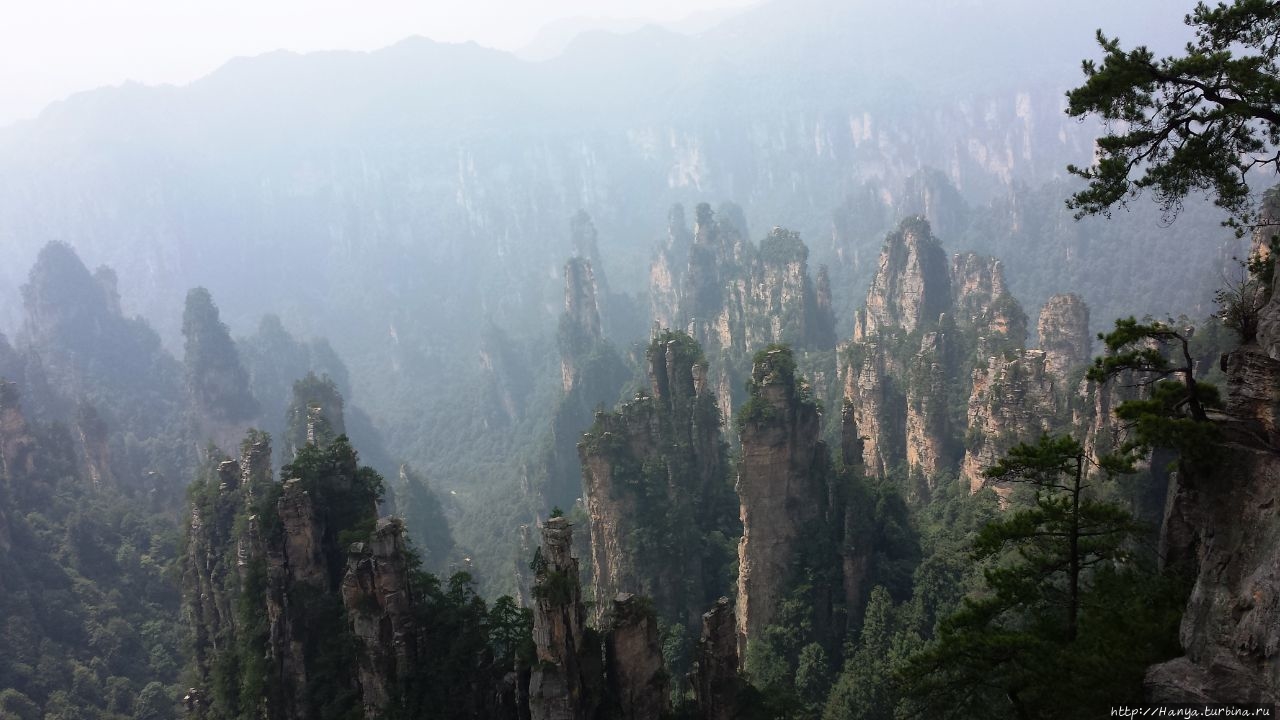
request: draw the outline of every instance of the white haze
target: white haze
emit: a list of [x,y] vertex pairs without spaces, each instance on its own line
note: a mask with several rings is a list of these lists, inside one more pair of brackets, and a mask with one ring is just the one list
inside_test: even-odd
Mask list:
[[677,29],[701,29],[699,19],[733,8],[752,4],[752,0],[239,0],[0,0],[0,126],[36,115],[45,105],[79,91],[132,81],[147,84],[182,84],[207,74],[231,58],[281,49],[302,52],[321,50],[374,50],[415,34],[446,42],[473,42],[493,48],[516,51],[529,47],[528,57],[545,57],[563,44],[564,28],[630,29],[645,23],[661,23]]

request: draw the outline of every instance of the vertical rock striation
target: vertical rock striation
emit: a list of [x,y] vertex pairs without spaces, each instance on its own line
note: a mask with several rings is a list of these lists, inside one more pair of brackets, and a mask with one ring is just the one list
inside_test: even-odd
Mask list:
[[586,720],[593,717],[599,702],[597,682],[599,665],[599,643],[586,625],[586,613],[578,580],[578,560],[572,557],[572,527],[564,517],[549,518],[542,527],[542,540],[536,565],[533,589],[534,603],[533,631],[537,662],[530,679],[530,712],[532,720]]
[[[1025,350],[1015,353],[1003,354],[989,358],[985,366],[973,370],[972,388],[967,407],[967,428],[961,476],[973,493],[991,484],[982,472],[993,465],[1018,443],[1035,441],[1040,435],[1062,427],[1065,409],[1060,401],[1061,394],[1054,391],[1059,378],[1049,370],[1046,353],[1041,350]],[[994,490],[1004,498],[1010,488],[998,484]]]
[[1091,361],[1091,337],[1089,333],[1089,308],[1077,294],[1059,294],[1050,297],[1041,310],[1038,323],[1039,348],[1045,352],[1047,368],[1054,376],[1065,380],[1071,371]]
[[819,411],[797,382],[792,354],[786,349],[771,349],[758,354],[752,373],[750,399],[739,415],[742,455],[736,488],[740,499],[743,535],[739,543],[739,574],[737,608],[737,631],[740,657],[745,650],[746,641],[771,623],[790,579],[804,535],[828,512],[830,460],[826,444],[820,440]]
[[869,291],[862,321],[855,331],[855,340],[890,329],[911,333],[924,324],[934,322],[951,305],[951,283],[947,258],[941,246],[931,233],[928,223],[919,217],[904,221],[895,232],[889,235],[880,256],[878,268]]
[[560,336],[562,379],[563,390],[567,393],[573,389],[581,370],[578,363],[602,337],[600,314],[595,276],[590,261],[580,257],[573,257],[565,264],[565,310],[560,323]]
[[733,720],[740,716],[740,695],[744,684],[738,673],[739,664],[737,626],[733,603],[726,597],[721,597],[711,610],[702,615],[702,628],[696,651],[696,662],[690,679],[695,700],[700,716],[706,720]]
[[[1184,569],[1195,579],[1178,634],[1185,656],[1151,667],[1146,678],[1147,697],[1154,702],[1257,702],[1274,704],[1280,700],[1280,508],[1280,370],[1280,294],[1275,286],[1263,289],[1270,296],[1260,313],[1256,338],[1248,340],[1222,360],[1229,381],[1225,414],[1214,419],[1221,432],[1220,455],[1213,464],[1182,461],[1171,490],[1161,540],[1167,564]],[[1269,245],[1271,226],[1255,231],[1255,252]]]
[[341,584],[341,594],[350,627],[357,643],[357,679],[366,718],[378,717],[389,709],[398,680],[410,671],[418,661],[419,640],[409,581],[409,563],[403,539],[404,527],[398,520],[383,520],[367,542],[357,542],[350,547],[344,578]]
[[[900,466],[905,472],[904,495],[913,502],[927,502],[940,480],[960,465],[972,483],[977,465],[999,449],[973,442],[984,433],[973,426],[1001,413],[978,406],[1001,400],[988,393],[988,372],[1004,372],[1001,359],[994,370],[973,373],[974,364],[991,369],[991,358],[1020,353],[1027,336],[1027,316],[1008,290],[1001,261],[972,253],[958,253],[949,261],[926,221],[917,218],[904,221],[887,239],[864,309],[857,313],[853,340],[842,348],[840,362],[846,408],[842,420],[858,434],[866,474],[884,478]],[[969,445],[974,445],[965,462],[960,461]]]
[[733,502],[727,477],[727,462],[716,399],[706,381],[706,362],[698,345],[687,334],[667,332],[653,339],[646,354],[650,390],[610,413],[598,412],[594,423],[578,445],[586,503],[590,521],[597,622],[601,622],[614,596],[621,592],[651,596],[661,618],[695,628],[701,609],[723,590],[717,582],[731,558],[718,556],[707,535],[715,531],[734,536]]
[[619,593],[612,602],[611,620],[606,641],[606,658],[609,696],[618,704],[617,711],[608,716],[622,720],[659,720],[670,713],[669,681],[664,667],[657,618],[649,604],[640,598],[627,593]]

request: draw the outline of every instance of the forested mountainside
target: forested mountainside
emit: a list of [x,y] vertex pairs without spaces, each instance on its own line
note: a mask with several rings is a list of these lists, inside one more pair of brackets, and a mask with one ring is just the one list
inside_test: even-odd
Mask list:
[[[1063,201],[1084,186],[1063,168],[1091,159],[1098,129],[1061,113],[1102,3],[1043,9],[1008,0],[913,0],[934,22],[867,2],[772,1],[748,9],[694,37],[657,30],[586,34],[548,61],[414,38],[376,53],[273,54],[238,60],[187,87],[120,87],[78,95],[0,134],[0,720],[163,718],[291,720],[426,717],[538,720],[937,717],[1084,718],[1137,702],[1276,702],[1276,494],[1280,297],[1275,291],[1277,189],[1265,194],[1248,238],[1219,225],[1232,205],[1172,197],[1178,220],[1151,203],[1077,220]],[[1166,8],[1145,0],[1105,10],[1112,33],[1139,29],[1173,52],[1186,29],[1148,27]]]
[[[800,233],[812,266],[826,265],[835,325],[845,336],[872,275],[882,238],[903,218],[923,213],[951,248],[998,255],[1005,261],[1014,293],[1033,308],[1058,291],[1089,297],[1097,329],[1126,314],[1206,314],[1220,261],[1233,255],[1213,213],[1193,203],[1171,227],[1145,204],[1112,219],[1074,222],[1060,200],[1070,189],[1063,167],[1088,158],[1096,127],[1062,115],[1062,91],[1078,81],[1077,61],[1091,53],[1096,3],[1030,22],[1022,2],[917,2],[899,14],[871,4],[809,0],[761,4],[694,38],[656,30],[583,36],[558,57],[532,64],[493,50],[414,39],[374,53],[276,54],[237,60],[187,87],[123,87],[82,94],[49,108],[39,119],[0,130],[1,326],[13,331],[22,320],[19,287],[38,250],[52,239],[71,244],[90,264],[130,269],[120,303],[150,321],[171,353],[181,350],[181,315],[172,309],[191,287],[208,287],[234,337],[251,337],[268,313],[299,337],[325,336],[350,372],[334,381],[368,413],[387,451],[361,445],[364,456],[389,475],[397,458],[421,469],[472,507],[485,507],[486,489],[522,483],[521,457],[533,453],[556,400],[553,378],[563,262],[580,246],[565,221],[586,210],[596,230],[597,257],[590,257],[601,292],[604,333],[622,356],[647,334],[652,302],[646,290],[651,255],[668,234],[668,208],[680,202],[692,226],[697,204],[737,203],[741,217],[728,218],[745,241],[761,242],[775,225]],[[1105,9],[1113,31],[1174,48],[1186,31],[1153,1]],[[497,522],[463,525],[489,577],[496,573]],[[911,13],[975,27],[973,35],[920,28]],[[278,400],[294,378],[283,378],[272,392]]]

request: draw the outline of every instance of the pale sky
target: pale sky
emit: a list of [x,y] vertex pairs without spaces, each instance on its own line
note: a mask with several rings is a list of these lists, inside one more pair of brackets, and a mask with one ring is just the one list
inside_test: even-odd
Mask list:
[[128,81],[182,84],[207,74],[231,58],[282,49],[302,52],[333,49],[374,50],[414,34],[453,42],[470,41],[511,51],[526,45],[543,26],[562,19],[583,18],[626,19],[641,18],[655,22],[674,22],[696,12],[754,4],[751,0],[71,0],[0,0],[0,126],[36,115],[47,104],[79,91]]

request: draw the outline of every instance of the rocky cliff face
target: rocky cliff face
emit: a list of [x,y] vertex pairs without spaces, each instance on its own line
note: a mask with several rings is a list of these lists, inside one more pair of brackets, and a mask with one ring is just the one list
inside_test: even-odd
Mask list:
[[647,602],[631,594],[620,593],[612,601],[610,626],[606,641],[606,664],[609,695],[618,705],[616,713],[609,715],[622,720],[659,720],[670,713],[669,681],[664,665],[656,615]]
[[[256,497],[265,491],[272,481],[270,469],[270,448],[263,439],[248,444],[241,460],[224,459],[218,463],[214,472],[200,483],[207,494],[203,501],[192,504],[187,532],[188,541],[183,566],[184,606],[193,634],[193,670],[199,684],[192,698],[206,698],[195,710],[200,714],[211,713],[213,717],[230,710],[208,697],[209,681],[217,667],[229,662],[228,653],[239,637],[250,632],[236,612],[237,599],[244,593],[251,574],[259,581],[264,567],[264,551],[255,526],[237,528],[237,519],[249,517]],[[266,458],[265,473],[259,459],[264,454]]]
[[[862,461],[869,476],[885,477],[899,466],[906,471],[904,495],[914,502],[927,501],[939,480],[960,463],[967,429],[970,442],[983,431],[972,428],[1000,412],[987,409],[987,375],[971,375],[975,362],[989,368],[988,358],[1016,351],[1026,344],[1027,317],[1007,288],[1001,261],[971,253],[958,254],[949,261],[925,220],[909,219],[887,238],[864,309],[855,316],[854,339],[842,348],[840,363],[845,409],[843,421],[859,435]],[[975,456],[965,462],[969,476],[982,460]],[[971,442],[978,454],[999,452],[998,447],[981,448]],[[961,409],[967,400],[972,407],[966,415]]]
[[954,462],[954,446],[952,424],[947,406],[949,386],[958,364],[955,357],[954,336],[944,315],[939,329],[925,333],[919,351],[912,360],[907,388],[906,419],[906,464],[912,481],[907,490],[907,498],[914,501],[925,501],[935,488],[940,473]]
[[36,441],[29,431],[22,411],[19,392],[16,384],[0,380],[0,553],[7,552],[11,543],[10,525],[5,513],[5,506],[10,502],[15,490],[13,486],[34,471],[36,462],[35,453]]
[[[808,248],[797,233],[776,226],[757,245],[746,238],[742,210],[729,204],[716,213],[705,203],[697,206],[692,234],[683,228],[683,210],[673,211],[667,240],[657,249],[650,273],[650,305],[659,328],[686,329],[714,359],[709,374],[713,386],[741,387],[746,359],[750,352],[772,343],[788,343],[797,348],[824,350],[835,346],[834,315],[832,311],[830,281],[820,267],[818,284],[809,274]],[[733,392],[718,392],[722,411],[731,412],[735,399]]]
[[[997,462],[1010,449],[1021,442],[1033,442],[1042,434],[1060,428],[1064,420],[1064,393],[1054,391],[1061,380],[1049,369],[1047,355],[1043,350],[1023,350],[989,358],[985,366],[974,370],[966,417],[967,427],[961,473],[971,492],[976,492],[990,483],[982,472]],[[1006,497],[1010,488],[996,484],[995,491]]]
[[[86,429],[77,449],[80,459],[99,481],[118,480],[143,491],[156,490],[151,474],[175,479],[195,457],[173,451],[204,445],[189,442],[189,424],[181,364],[164,350],[157,335],[142,318],[127,318],[121,312],[114,271],[104,267],[91,274],[71,247],[55,241],[42,249],[23,289],[24,325],[17,348],[0,347],[0,374],[16,373],[8,380],[22,379],[25,393],[41,410],[40,421],[56,420],[73,429],[73,436]],[[100,428],[80,427],[80,410],[89,404],[110,417],[110,423]],[[159,438],[161,442],[134,445],[130,453],[120,452],[130,435],[136,438]]]
[[591,262],[581,257],[574,257],[567,262],[564,269],[565,283],[565,311],[562,317],[560,327],[561,361],[563,390],[567,393],[572,390],[581,369],[577,364],[580,356],[585,356],[592,346],[602,339],[601,318],[597,297],[597,286]]
[[740,697],[744,684],[738,673],[739,660],[738,651],[737,624],[733,603],[726,597],[721,597],[711,609],[703,615],[701,635],[697,645],[695,666],[690,678],[696,705],[701,716],[707,720],[732,720],[740,716]]
[[79,445],[80,454],[84,458],[86,473],[91,483],[96,487],[115,484],[108,426],[93,406],[83,402],[77,409],[75,420],[74,433]]
[[953,295],[951,312],[959,325],[979,329],[984,333],[983,340],[992,341],[1003,339],[1016,348],[1024,345],[1027,337],[1027,317],[1006,286],[1002,261],[967,251],[952,257],[951,280]]
[[341,595],[351,629],[358,646],[357,680],[366,718],[378,717],[389,709],[398,678],[408,673],[418,661],[419,638],[410,589],[408,556],[403,542],[404,528],[398,520],[383,520],[367,542],[358,542],[351,546],[341,587]]
[[35,458],[32,452],[36,439],[29,434],[25,416],[22,410],[18,388],[14,383],[0,382],[0,467],[3,471],[4,476],[12,482],[23,475],[31,473],[34,469]]
[[[239,460],[223,459],[205,480],[197,481],[184,566],[184,599],[195,635],[193,710],[198,716],[222,719],[254,706],[267,716],[304,720],[347,706],[374,718],[391,710],[390,703],[422,658],[408,562],[400,521],[383,521],[373,532],[357,530],[373,524],[375,492],[366,469],[357,468],[354,452],[340,440],[324,448],[309,447],[298,458],[305,466],[291,465],[297,475],[278,485],[271,475],[271,449],[265,436],[250,433]],[[344,538],[354,535],[360,541],[342,548]]]
[[1041,310],[1038,322],[1039,347],[1046,353],[1047,369],[1056,377],[1066,379],[1071,371],[1090,362],[1091,356],[1092,339],[1089,333],[1089,308],[1077,294],[1058,294],[1050,297]]
[[530,679],[530,711],[532,720],[586,720],[593,717],[599,705],[599,639],[586,625],[586,614],[578,581],[578,560],[572,556],[572,527],[565,518],[549,518],[542,527],[542,539],[532,593],[535,599],[533,632],[538,660]]
[[845,347],[842,360],[845,411],[842,415],[843,433],[851,437],[849,447],[858,446],[867,474],[877,477],[886,477],[894,466],[905,458],[905,428],[901,420],[906,414],[906,397],[899,383],[903,373],[897,360],[890,355],[887,342],[873,336]]
[[878,268],[868,293],[864,314],[859,316],[860,321],[855,328],[855,340],[890,329],[911,333],[924,324],[933,322],[951,305],[951,282],[946,255],[924,220],[917,218],[903,222],[895,232],[889,235],[880,256]]
[[1151,668],[1146,679],[1147,693],[1154,701],[1218,702],[1276,702],[1280,697],[1280,588],[1276,548],[1280,546],[1280,521],[1276,517],[1277,489],[1280,485],[1280,456],[1273,425],[1280,399],[1275,390],[1280,379],[1280,362],[1268,356],[1262,344],[1248,344],[1229,354],[1227,363],[1230,394],[1225,418],[1218,418],[1224,437],[1222,455],[1211,468],[1184,463],[1178,472],[1167,507],[1162,539],[1167,564],[1188,568],[1195,580],[1179,632],[1185,656]]
[[752,374],[751,397],[739,416],[742,451],[736,488],[740,499],[743,535],[739,543],[739,571],[736,619],[740,657],[748,638],[755,636],[773,620],[794,569],[804,535],[828,512],[829,498],[828,479],[830,459],[826,445],[820,439],[818,409],[797,383],[793,359],[787,350],[771,350],[758,355]]
[[[1171,487],[1161,541],[1168,565],[1185,568],[1195,579],[1179,631],[1185,656],[1150,668],[1146,680],[1147,695],[1154,701],[1277,703],[1280,697],[1280,519],[1277,515],[1280,483],[1280,390],[1280,294],[1272,286],[1268,303],[1261,310],[1256,340],[1243,344],[1223,359],[1229,386],[1225,414],[1212,418],[1222,432],[1221,455],[1212,464],[1183,462]],[[1265,245],[1261,230],[1254,246]]]
[[675,204],[668,213],[667,235],[656,249],[650,266],[649,285],[650,317],[661,328],[680,328],[680,294],[685,270],[688,266],[692,235],[688,227],[683,205]]
[[719,413],[706,377],[707,363],[694,339],[681,333],[663,333],[651,342],[646,355],[650,389],[611,413],[597,413],[594,424],[579,444],[583,485],[590,524],[597,622],[602,621],[614,596],[621,592],[651,596],[660,616],[669,621],[695,627],[702,609],[723,590],[718,583],[729,558],[719,557],[706,536],[715,531],[736,536]]

